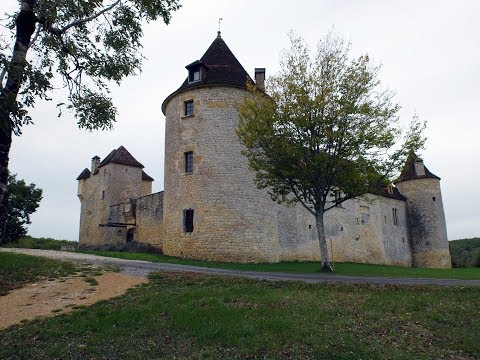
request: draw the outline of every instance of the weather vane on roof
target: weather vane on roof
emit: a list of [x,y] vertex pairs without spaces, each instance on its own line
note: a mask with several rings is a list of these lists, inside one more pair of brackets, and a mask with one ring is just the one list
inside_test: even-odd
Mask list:
[[219,18],[218,23],[219,24],[218,29],[218,37],[221,37],[221,22],[223,19],[224,18]]

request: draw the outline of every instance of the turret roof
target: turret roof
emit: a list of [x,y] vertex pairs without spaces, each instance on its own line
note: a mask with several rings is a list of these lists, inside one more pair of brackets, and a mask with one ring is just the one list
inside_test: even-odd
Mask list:
[[120,164],[143,168],[144,166],[139,162],[127,151],[125,147],[121,146],[119,148],[111,151],[101,162],[98,167],[99,168],[111,163],[115,163]]
[[424,167],[425,171],[425,175],[418,175],[415,168],[415,162],[424,162],[418,155],[416,155],[414,151],[410,151],[405,164],[399,177],[395,182],[399,182],[409,180],[424,178],[432,178],[439,179],[441,178],[429,171],[425,165]]
[[80,174],[77,178],[76,180],[81,180],[89,178],[91,175],[91,173],[89,169],[87,168],[85,168]]
[[179,93],[190,89],[208,86],[219,85],[243,88],[247,88],[247,82],[255,83],[248,74],[221,37],[219,32],[217,37],[210,46],[200,60],[198,60],[188,65],[187,68],[197,65],[204,65],[208,70],[203,78],[199,81],[189,83],[188,76],[180,87],[180,88],[166,98],[162,106],[162,110],[165,114],[165,107],[169,100],[175,95]]

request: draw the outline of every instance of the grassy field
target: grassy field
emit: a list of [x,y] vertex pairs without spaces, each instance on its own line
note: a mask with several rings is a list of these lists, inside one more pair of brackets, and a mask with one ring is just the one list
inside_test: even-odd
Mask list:
[[[125,259],[142,260],[157,262],[175,263],[207,267],[257,271],[278,272],[313,273],[320,273],[320,266],[319,262],[286,262],[270,264],[246,264],[224,263],[182,259],[158,254],[121,252],[103,251],[86,251],[86,253]],[[395,277],[436,278],[455,279],[480,279],[480,268],[442,269],[426,269],[376,265],[348,263],[336,263],[334,273],[344,275],[371,276]]]
[[27,283],[35,282],[41,279],[48,279],[66,276],[77,272],[81,267],[76,264],[26,255],[0,252],[0,296],[6,294],[11,290],[22,286]]
[[480,322],[477,317],[480,306],[480,288],[401,287],[395,286],[378,287],[354,285],[303,284],[259,281],[183,274],[155,274],[148,285],[129,291],[126,295],[50,319],[32,321],[0,331],[0,358],[5,359],[145,359],[345,359],[472,359],[480,357]]

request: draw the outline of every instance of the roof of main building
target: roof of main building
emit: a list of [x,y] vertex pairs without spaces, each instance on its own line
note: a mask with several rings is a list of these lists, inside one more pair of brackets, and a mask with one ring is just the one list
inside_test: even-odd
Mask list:
[[179,89],[178,89],[166,98],[162,105],[162,110],[165,114],[165,109],[168,102],[172,97],[179,93],[186,91],[190,89],[216,85],[243,88],[247,88],[247,82],[255,83],[248,74],[221,37],[219,32],[217,37],[210,46],[200,60],[198,60],[186,66],[187,68],[198,65],[203,66],[207,69],[206,75],[199,81],[189,82],[187,77]]
[[418,175],[415,166],[415,162],[423,162],[421,158],[414,153],[416,152],[410,151],[405,164],[399,177],[395,182],[399,182],[409,180],[424,178],[430,178],[439,179],[441,178],[429,171],[427,167],[424,165],[425,175]]

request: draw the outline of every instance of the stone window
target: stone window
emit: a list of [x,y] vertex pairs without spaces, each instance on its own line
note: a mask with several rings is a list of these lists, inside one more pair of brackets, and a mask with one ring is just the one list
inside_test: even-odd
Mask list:
[[392,215],[393,219],[393,223],[396,227],[398,225],[398,221],[397,210],[396,208],[392,208]]
[[190,152],[186,152],[184,153],[185,169],[185,173],[192,173],[193,171],[193,153],[191,150]]
[[102,200],[105,199],[105,191],[102,191]]
[[184,212],[184,232],[187,233],[192,233],[194,228],[193,222],[194,214],[194,210],[192,209],[185,209]]
[[193,100],[189,100],[184,102],[184,116],[193,116],[194,114],[194,104]]

